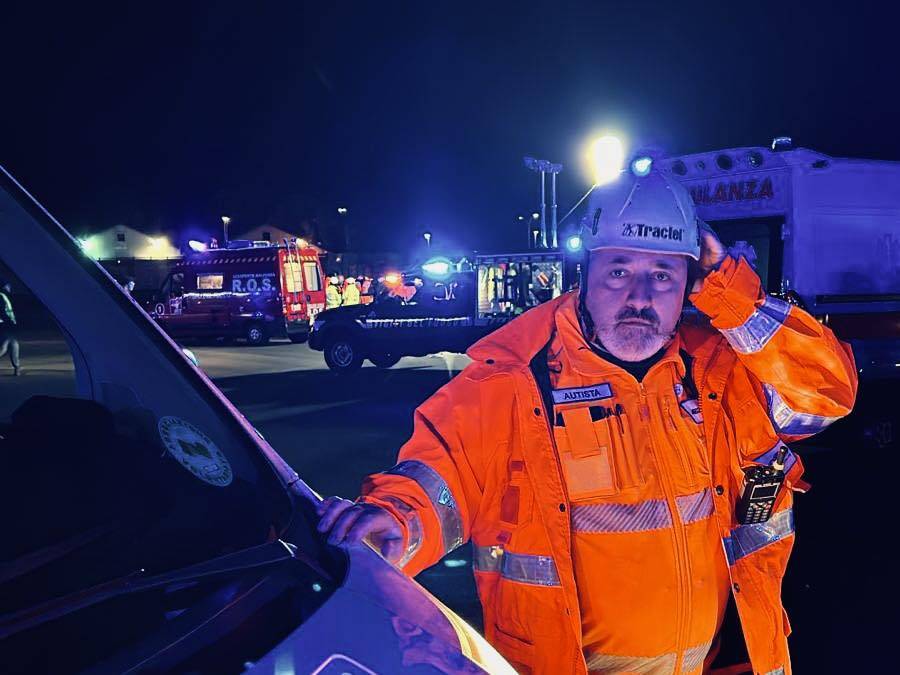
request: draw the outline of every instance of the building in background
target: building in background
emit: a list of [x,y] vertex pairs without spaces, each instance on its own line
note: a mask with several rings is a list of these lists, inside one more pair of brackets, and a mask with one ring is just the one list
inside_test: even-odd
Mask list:
[[103,260],[129,258],[148,260],[164,260],[168,258],[176,258],[180,256],[180,250],[165,236],[161,234],[147,234],[125,225],[117,225],[100,232],[80,238],[81,245],[86,255],[96,260]]
[[100,232],[78,238],[86,256],[98,261],[121,285],[132,279],[135,283],[134,297],[141,298],[157,289],[176,261],[181,258],[181,252],[167,236],[155,233],[149,234],[124,225],[116,225]]

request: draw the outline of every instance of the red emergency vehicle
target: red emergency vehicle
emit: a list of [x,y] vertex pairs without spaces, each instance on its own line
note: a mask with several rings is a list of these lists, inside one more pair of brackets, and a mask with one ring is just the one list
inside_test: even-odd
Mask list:
[[252,345],[264,344],[272,337],[287,337],[293,342],[306,342],[312,321],[325,305],[323,274],[317,249],[295,239],[277,244],[262,242],[232,242],[230,248],[209,250],[188,255],[177,262],[150,303],[148,309],[163,329],[174,338],[242,338]]

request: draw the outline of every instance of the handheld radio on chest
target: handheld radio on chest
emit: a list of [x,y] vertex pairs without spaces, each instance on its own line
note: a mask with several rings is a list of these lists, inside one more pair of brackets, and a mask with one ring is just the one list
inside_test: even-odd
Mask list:
[[789,448],[783,444],[771,465],[755,466],[745,470],[744,488],[736,509],[736,516],[739,523],[744,524],[753,524],[765,522],[771,517],[773,509],[784,480],[784,462]]

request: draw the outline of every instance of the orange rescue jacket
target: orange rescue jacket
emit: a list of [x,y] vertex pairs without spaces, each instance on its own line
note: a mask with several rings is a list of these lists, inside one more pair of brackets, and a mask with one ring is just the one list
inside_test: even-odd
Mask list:
[[[414,434],[401,449],[397,466],[366,478],[361,499],[388,509],[403,523],[407,551],[399,564],[411,577],[468,540],[473,542],[475,577],[483,610],[486,637],[520,672],[549,673],[626,672],[697,672],[710,644],[693,644],[721,607],[717,593],[693,595],[699,576],[731,588],[754,674],[791,673],[786,636],[790,630],[779,592],[794,537],[792,499],[803,470],[798,457],[789,452],[785,484],[770,520],[759,525],[738,525],[734,513],[746,466],[769,464],[781,445],[812,435],[851,410],[858,383],[851,351],[808,313],[762,293],[758,277],[745,261],[728,258],[690,299],[712,324],[682,322],[675,344],[643,380],[654,382],[636,398],[601,395],[609,413],[590,415],[589,406],[556,406],[558,396],[540,382],[554,338],[567,345],[580,338],[558,334],[575,313],[577,297],[573,292],[533,309],[470,348],[473,363],[416,410]],[[647,590],[638,588],[672,578],[674,601],[604,608],[602,622],[581,604],[578,583],[595,583],[585,570],[576,570],[576,536],[607,536],[597,548],[597,580],[614,579],[636,587],[633,595],[616,595],[625,604]],[[586,413],[598,438],[608,440],[603,462],[591,450],[584,471],[609,471],[605,485],[579,483],[571,448],[555,423],[555,411],[581,425]],[[637,656],[632,664],[585,652],[585,617],[616,654]],[[697,399],[675,386],[670,399],[661,370],[669,368],[680,377],[689,374]],[[661,655],[658,634],[668,635],[675,651]],[[699,430],[672,414],[676,404],[700,426]],[[626,642],[615,643],[616,612],[620,615]],[[668,537],[650,540],[645,530],[670,529]],[[660,570],[658,558],[669,560],[678,570]],[[656,545],[661,554],[652,559],[641,552]],[[633,643],[643,630],[647,644]],[[645,446],[634,445],[637,438],[651,439]]]

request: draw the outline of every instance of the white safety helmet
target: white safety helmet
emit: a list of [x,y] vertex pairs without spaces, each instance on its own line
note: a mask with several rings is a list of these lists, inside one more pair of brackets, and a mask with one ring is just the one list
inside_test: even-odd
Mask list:
[[336,285],[340,282],[337,275],[333,275],[329,278],[329,282],[334,285]]
[[653,168],[646,176],[637,176],[630,171],[623,172],[617,180],[593,190],[581,234],[582,246],[586,252],[604,248],[616,248],[686,255],[698,261],[700,256],[700,223],[690,194],[681,183]]
[[347,277],[346,279],[346,283],[351,284],[355,284],[356,282],[355,278],[353,277]]

